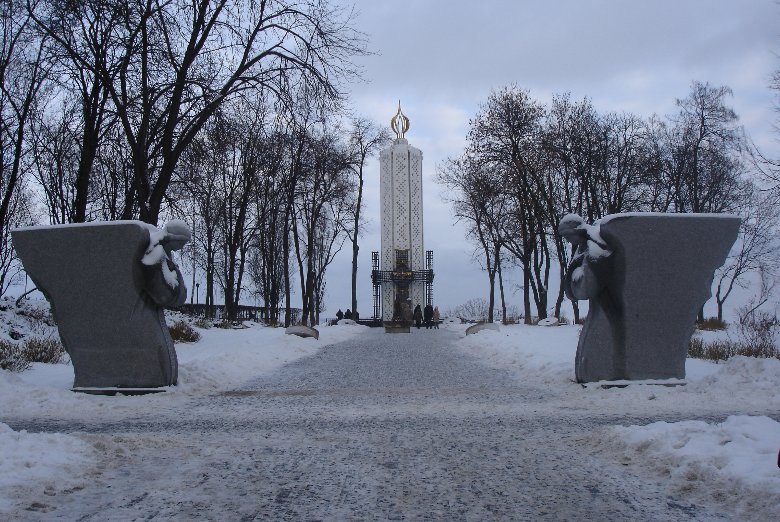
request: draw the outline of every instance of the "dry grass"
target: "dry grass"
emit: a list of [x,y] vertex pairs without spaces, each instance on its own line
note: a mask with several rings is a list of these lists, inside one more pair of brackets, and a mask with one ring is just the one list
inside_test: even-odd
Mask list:
[[59,340],[51,337],[46,338],[32,337],[25,340],[21,348],[22,356],[29,362],[49,363],[54,364],[63,362],[65,359],[65,351],[63,346]]
[[203,329],[208,329],[212,327],[212,322],[208,319],[204,317],[198,317],[193,323],[194,326]]
[[178,321],[169,327],[169,331],[172,339],[176,342],[197,342],[200,338],[200,334],[196,331],[185,321]]
[[696,327],[700,330],[713,331],[718,331],[725,330],[728,326],[726,322],[715,317],[710,317],[703,319],[705,320],[696,323]]
[[695,337],[689,342],[688,356],[694,358],[711,360],[716,362],[720,361],[724,361],[734,356],[743,356],[761,358],[770,358],[774,357],[780,359],[780,354],[774,345],[765,343],[752,343],[723,340],[709,342],[705,342],[701,339]]
[[7,370],[14,372],[20,372],[30,368],[30,362],[25,359],[22,355],[22,351],[21,346],[11,342],[3,340],[0,340],[0,369]]

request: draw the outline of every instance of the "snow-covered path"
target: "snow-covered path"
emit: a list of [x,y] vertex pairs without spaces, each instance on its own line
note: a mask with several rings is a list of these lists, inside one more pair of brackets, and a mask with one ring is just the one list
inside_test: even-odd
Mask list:
[[[625,411],[590,412],[568,403],[566,390],[531,379],[521,383],[507,371],[484,366],[476,359],[452,348],[457,334],[446,330],[414,330],[411,335],[385,335],[376,328],[346,342],[333,345],[233,391],[188,401],[184,407],[102,422],[98,419],[7,419],[14,430],[76,432],[104,452],[83,490],[55,492],[10,515],[14,520],[326,520],[407,519],[474,520],[497,519],[542,520],[733,520],[736,515],[674,495],[663,482],[594,448],[594,428],[620,423],[643,424],[692,418],[690,411],[651,415],[645,407],[627,416]],[[726,415],[709,411],[698,418],[721,421]]]

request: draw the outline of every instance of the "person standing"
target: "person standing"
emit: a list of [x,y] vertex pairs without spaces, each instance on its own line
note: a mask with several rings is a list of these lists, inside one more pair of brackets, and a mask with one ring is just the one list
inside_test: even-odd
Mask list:
[[433,325],[435,329],[439,329],[440,316],[440,312],[438,306],[436,306],[435,308],[434,306],[432,321],[433,319]]
[[426,329],[430,329],[433,316],[433,308],[431,304],[427,304],[424,309],[424,319],[425,327]]
[[337,321],[339,321],[343,319],[344,317],[344,313],[339,309],[336,314]]
[[350,309],[347,309],[345,313],[344,314],[344,319],[352,319],[352,313]]
[[413,318],[416,328],[420,328],[421,323],[422,319],[422,311],[420,305],[418,304],[415,308],[413,314]]

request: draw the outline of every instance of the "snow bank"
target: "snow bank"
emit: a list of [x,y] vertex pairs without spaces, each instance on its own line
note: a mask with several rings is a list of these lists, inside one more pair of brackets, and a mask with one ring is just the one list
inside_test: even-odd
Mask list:
[[[456,343],[461,350],[478,357],[485,363],[492,367],[510,369],[520,378],[525,379],[529,376],[540,379],[546,383],[554,383],[571,382],[574,377],[574,356],[581,326],[564,325],[554,328],[524,325],[508,325],[502,327],[500,331],[485,330],[473,335],[465,336]],[[446,328],[465,332],[467,325],[447,324]]]
[[[633,400],[639,394],[672,400],[706,401],[728,404],[740,409],[761,408],[768,404],[780,404],[780,360],[736,357],[720,363],[690,358],[686,361],[686,386],[671,388],[652,386],[631,386],[625,389],[616,389],[605,393],[597,386],[586,391],[584,397],[580,386],[575,384],[574,364],[579,334],[582,327],[578,325],[565,325],[553,328],[527,325],[503,325],[500,332],[484,330],[475,335],[465,336],[466,325],[444,325],[464,336],[456,342],[457,348],[476,357],[489,366],[511,370],[518,379],[546,384],[568,384],[573,395],[572,400],[584,400],[607,396],[612,400],[623,398]],[[728,332],[700,332],[706,340],[726,337]]]
[[96,463],[95,451],[90,444],[73,435],[55,434],[32,434],[25,431],[15,432],[7,424],[0,423],[0,512],[12,510],[14,498],[37,496],[42,492],[50,494],[77,486],[85,472]]
[[780,446],[780,423],[766,416],[730,416],[721,424],[712,424],[701,421],[685,421],[673,423],[658,422],[643,426],[616,426],[605,429],[607,437],[603,444],[620,452],[624,464],[637,463],[669,478],[670,486],[678,492],[693,492],[726,503],[739,505],[747,512],[756,509],[777,509],[780,515],[780,471],[777,466],[778,450]]

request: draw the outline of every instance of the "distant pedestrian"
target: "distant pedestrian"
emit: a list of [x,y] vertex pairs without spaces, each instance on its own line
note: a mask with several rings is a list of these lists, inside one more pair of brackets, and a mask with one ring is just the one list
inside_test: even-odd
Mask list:
[[339,309],[336,314],[337,320],[338,321],[342,320],[344,318],[344,314],[341,309]]
[[438,306],[436,306],[435,308],[434,306],[432,321],[433,319],[433,325],[435,329],[439,329],[440,316],[440,312]]
[[352,319],[352,312],[348,308],[344,314],[344,319]]
[[418,304],[415,308],[413,312],[413,318],[416,328],[420,329],[422,318],[422,311],[420,305]]
[[352,313],[353,319],[356,323],[359,319],[359,314],[357,310],[356,310]]
[[432,322],[433,314],[433,308],[431,304],[427,304],[424,309],[424,321],[425,327],[426,329],[430,329],[432,325],[431,322]]

